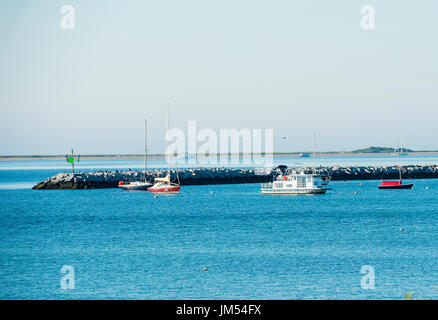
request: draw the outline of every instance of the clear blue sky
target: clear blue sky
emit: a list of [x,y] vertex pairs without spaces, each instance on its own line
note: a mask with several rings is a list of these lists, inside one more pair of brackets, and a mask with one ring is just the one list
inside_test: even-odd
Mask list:
[[[318,150],[348,150],[372,145],[395,146],[398,137],[403,145],[415,149],[438,149],[438,141],[435,134],[438,115],[438,44],[436,40],[438,27],[438,1],[427,1],[285,0],[171,0],[149,1],[67,0],[63,1],[1,0],[0,5],[0,154],[65,154],[72,146],[82,153],[141,153],[143,146],[143,118],[149,119],[150,152],[162,153],[165,116],[164,103],[171,102],[171,125],[185,129],[187,120],[198,120],[198,127],[223,128],[275,128],[275,151],[295,151],[312,149],[312,132],[318,133]],[[360,7],[366,3],[376,7],[376,30],[367,32],[360,29]],[[76,10],[76,30],[60,29],[61,5],[72,4]]]

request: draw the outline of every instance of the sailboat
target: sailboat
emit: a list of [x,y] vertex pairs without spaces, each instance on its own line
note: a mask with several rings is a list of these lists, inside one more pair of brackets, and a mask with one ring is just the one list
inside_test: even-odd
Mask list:
[[[168,172],[166,176],[161,178],[155,178],[154,180],[155,184],[147,190],[153,193],[170,194],[172,194],[179,193],[180,187],[180,183],[178,173],[175,168],[177,180],[176,182],[172,181],[171,182],[171,177],[170,172],[171,174],[170,165],[170,159],[169,161],[169,165]],[[167,104],[166,109],[166,119],[167,117],[166,124],[167,130],[169,130],[169,104]],[[170,153],[169,156],[170,158]]]
[[413,185],[413,183],[405,184],[403,184],[402,180],[402,176],[400,158],[400,149],[398,146],[397,150],[398,158],[399,166],[398,164],[399,170],[399,180],[383,180],[379,186],[377,187],[380,189],[412,189]]
[[144,160],[144,164],[145,168],[144,175],[144,181],[136,181],[125,184],[123,181],[120,181],[118,187],[124,190],[131,191],[142,190],[146,190],[153,185],[152,184],[152,183],[147,181],[146,177],[147,165],[147,120],[145,120],[145,139]]

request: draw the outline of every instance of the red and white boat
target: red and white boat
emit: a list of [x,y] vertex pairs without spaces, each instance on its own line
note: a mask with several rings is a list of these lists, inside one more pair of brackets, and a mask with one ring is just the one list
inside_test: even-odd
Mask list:
[[[169,167],[168,173],[165,177],[161,178],[155,178],[154,180],[154,184],[153,186],[148,188],[148,192],[149,191],[153,193],[170,194],[174,194],[179,193],[180,187],[180,183],[178,173],[175,166],[175,168],[177,181],[171,181],[170,176],[170,159],[168,159]],[[169,130],[169,106],[167,103],[167,109],[166,107],[167,115],[167,120],[166,122],[167,130]]]
[[147,189],[150,192],[154,193],[171,194],[179,193],[180,188],[180,184],[178,183],[174,183],[170,181],[170,175],[169,173],[166,177],[162,178],[154,178],[155,184]]
[[380,185],[377,187],[380,189],[386,190],[387,189],[412,189],[412,188],[414,184],[413,183],[403,184],[402,180],[402,176],[400,160],[400,149],[398,146],[398,156],[399,166],[398,164],[399,170],[399,180],[387,180],[382,181]]

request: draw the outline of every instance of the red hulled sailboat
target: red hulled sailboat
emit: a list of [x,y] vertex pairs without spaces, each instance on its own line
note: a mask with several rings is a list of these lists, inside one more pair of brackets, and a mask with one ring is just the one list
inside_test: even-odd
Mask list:
[[382,181],[378,188],[381,189],[412,189],[412,188],[414,184],[413,183],[403,184],[402,180],[402,176],[400,160],[400,149],[398,146],[398,159],[399,163],[398,168],[399,166],[399,180],[387,180]]
[[172,194],[179,193],[180,187],[179,180],[178,178],[178,183],[174,183],[170,181],[170,170],[166,177],[162,178],[156,178],[154,179],[155,183],[153,186],[148,188],[148,192],[149,191],[153,193]]
[[379,189],[410,189],[413,187],[413,183],[405,184],[403,184],[402,180],[397,180],[399,181],[381,181],[383,182],[379,185]]
[[[171,181],[170,174],[171,176],[170,163],[170,159],[169,157],[168,162],[169,166],[168,173],[165,177],[159,178],[155,178],[154,180],[154,184],[153,186],[148,188],[147,190],[153,193],[170,194],[174,194],[179,193],[180,187],[180,183],[178,173],[175,165],[176,179],[176,181]],[[167,115],[167,130],[169,130],[169,106],[167,103],[167,109],[166,107]],[[170,157],[170,153],[168,156]]]

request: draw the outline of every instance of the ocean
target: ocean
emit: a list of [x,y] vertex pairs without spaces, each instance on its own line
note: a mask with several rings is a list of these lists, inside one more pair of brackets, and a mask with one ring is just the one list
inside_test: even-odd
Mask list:
[[[179,195],[161,195],[156,198],[148,192],[128,192],[116,189],[78,190],[31,190],[32,186],[54,174],[69,171],[66,161],[1,161],[0,166],[0,299],[403,299],[405,294],[412,292],[414,297],[425,299],[438,299],[438,271],[438,180],[415,180],[413,190],[377,190],[378,181],[330,182],[331,190],[326,195],[307,196],[278,196],[260,195],[260,184],[183,186]],[[140,160],[82,160],[76,170],[83,171],[141,168],[144,161]],[[394,163],[394,156],[378,157],[330,157],[318,159],[320,165],[385,165]],[[61,284],[65,275],[61,270],[64,265],[74,268],[74,289],[63,289]],[[305,158],[275,158],[275,164],[286,164],[290,166],[311,165],[314,160]],[[409,156],[401,160],[407,164],[438,163],[437,156]],[[164,163],[150,161],[151,167],[160,167]]]

